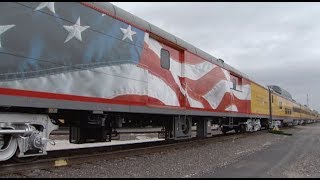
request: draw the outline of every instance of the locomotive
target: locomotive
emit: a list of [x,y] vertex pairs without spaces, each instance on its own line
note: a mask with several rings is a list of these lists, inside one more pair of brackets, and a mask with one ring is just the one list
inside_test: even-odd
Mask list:
[[294,124],[309,123],[319,119],[319,113],[293,100],[291,94],[277,85],[263,86],[253,81],[245,74],[227,64],[221,59],[216,58],[173,35],[109,3],[97,2],[1,2],[0,13],[0,161],[6,161],[12,157],[25,158],[47,154],[46,145],[51,142],[49,134],[60,126],[69,126],[69,143],[107,142],[111,140],[113,135],[117,133],[115,129],[129,122],[142,122],[146,125],[160,125],[164,128],[158,133],[161,138],[177,140],[191,138],[192,125],[196,125],[198,137],[212,137],[211,126],[217,123],[223,133],[233,130],[237,132],[255,131],[273,126],[275,121],[285,124]]

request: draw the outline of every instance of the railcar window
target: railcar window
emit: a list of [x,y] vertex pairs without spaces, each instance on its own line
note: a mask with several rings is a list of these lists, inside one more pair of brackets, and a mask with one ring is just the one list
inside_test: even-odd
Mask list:
[[274,102],[273,98],[273,94],[271,97],[271,102],[273,103]]
[[292,110],[288,108],[285,108],[285,114],[291,115],[292,114]]
[[169,70],[170,68],[170,52],[167,50],[162,48],[161,50],[160,59],[160,63],[162,68]]
[[279,108],[282,109],[282,103],[283,102],[279,101]]
[[242,78],[238,76],[234,75],[231,73],[230,74],[232,83],[232,87],[229,88],[239,91],[242,91]]
[[236,79],[234,78],[232,79],[233,85],[233,89],[237,90],[236,89]]

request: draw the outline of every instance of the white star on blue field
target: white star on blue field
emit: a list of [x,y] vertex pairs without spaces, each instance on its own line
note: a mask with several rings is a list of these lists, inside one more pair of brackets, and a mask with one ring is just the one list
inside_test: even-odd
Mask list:
[[80,23],[80,18],[79,16],[75,24],[71,26],[63,26],[69,33],[65,41],[63,42],[65,43],[67,42],[74,37],[80,41],[82,41],[81,33],[86,30],[86,29],[90,27],[88,26],[81,26]]

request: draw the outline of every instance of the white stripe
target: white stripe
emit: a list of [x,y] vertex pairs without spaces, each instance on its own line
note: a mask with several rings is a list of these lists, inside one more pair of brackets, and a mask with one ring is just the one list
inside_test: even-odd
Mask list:
[[232,89],[233,96],[234,94],[238,99],[243,100],[251,100],[251,87],[248,83],[247,85],[242,85],[241,87],[242,91],[237,91]]
[[230,75],[229,71],[225,70],[226,69],[221,68],[227,80],[230,81]]
[[[217,66],[207,61],[205,61],[201,63],[195,65],[187,64],[186,63],[182,64],[174,60],[171,59],[170,62],[170,70],[172,73],[176,73],[181,77],[185,77],[192,80],[197,80],[204,76],[205,75]],[[181,71],[181,68],[183,64],[184,68],[184,72],[182,75]]]
[[233,104],[229,106],[225,109],[227,111],[231,111],[238,112],[237,106]]
[[221,80],[207,93],[203,96],[209,103],[213,109],[216,109],[219,105],[221,103],[222,99],[226,92],[230,92],[230,85],[229,81],[223,80]]
[[[37,91],[85,96],[105,98],[113,98],[118,96],[131,94],[136,95],[148,95],[159,100],[167,105],[179,106],[179,102],[175,93],[165,82],[159,78],[148,73],[148,71],[133,64],[122,64],[120,65],[116,65],[97,68],[90,70],[82,70],[57,74],[34,78],[4,82],[0,82],[0,86],[10,88]],[[147,76],[149,81],[149,88],[148,83],[145,79]],[[162,90],[158,90],[160,86]]]
[[149,42],[149,33],[145,33],[144,40],[148,45]]
[[158,99],[167,105],[176,106],[180,106],[176,93],[161,79],[156,76],[155,76],[150,73],[148,73],[148,96],[151,97]]
[[150,49],[160,58],[160,53],[162,46],[157,41],[152,38],[146,38],[145,36],[145,40],[147,39],[148,41],[144,41],[148,44],[149,48]]
[[203,104],[200,102],[192,98],[187,94],[186,95],[186,96],[190,105],[190,107],[200,108],[204,108]]

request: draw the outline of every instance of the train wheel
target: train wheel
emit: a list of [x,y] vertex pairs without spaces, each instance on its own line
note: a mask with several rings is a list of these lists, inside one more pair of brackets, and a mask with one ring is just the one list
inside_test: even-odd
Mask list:
[[5,143],[4,140],[4,135],[2,134],[0,134],[0,149],[2,149]]
[[0,142],[1,146],[0,151],[0,161],[5,161],[11,158],[15,153],[17,149],[18,145],[16,138],[15,138],[10,135],[1,135]]

